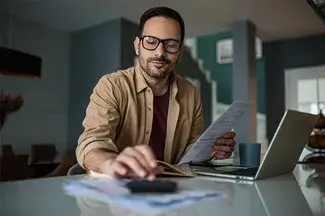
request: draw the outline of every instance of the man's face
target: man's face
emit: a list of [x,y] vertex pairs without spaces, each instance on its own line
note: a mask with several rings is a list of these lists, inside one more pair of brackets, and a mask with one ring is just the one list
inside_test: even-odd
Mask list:
[[[153,78],[158,79],[162,79],[168,76],[174,69],[179,59],[182,52],[181,47],[181,30],[179,25],[177,21],[173,19],[169,18],[159,17],[153,17],[146,22],[143,29],[142,38],[136,38],[134,42],[135,51],[139,58],[139,62],[141,67],[147,75]],[[159,39],[160,40],[165,40],[160,43]]]

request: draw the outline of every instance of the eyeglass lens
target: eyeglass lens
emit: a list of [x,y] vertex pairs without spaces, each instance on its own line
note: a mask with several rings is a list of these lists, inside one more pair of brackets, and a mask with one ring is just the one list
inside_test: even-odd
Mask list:
[[160,42],[162,42],[164,47],[167,52],[172,53],[176,53],[179,51],[181,44],[179,41],[171,39],[164,40],[160,40],[157,38],[148,36],[144,36],[142,42],[143,40],[143,47],[148,50],[152,51],[154,50],[159,46]]

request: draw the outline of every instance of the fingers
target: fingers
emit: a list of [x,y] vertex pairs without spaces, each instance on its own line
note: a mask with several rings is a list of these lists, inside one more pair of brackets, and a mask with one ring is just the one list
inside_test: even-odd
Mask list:
[[108,175],[115,177],[119,177],[125,175],[127,172],[127,168],[115,160],[115,158],[111,158],[113,159],[108,159],[104,161],[102,166],[101,168],[101,172]]
[[217,159],[225,159],[230,157],[232,153],[232,152],[217,151],[216,150],[213,154],[213,157]]
[[139,162],[141,166],[149,172],[151,169],[150,170],[150,166],[149,164],[145,158],[144,154],[136,148],[133,148],[129,147],[124,150],[124,153],[130,156],[135,158],[137,161],[138,162]]
[[148,174],[148,172],[144,166],[142,166],[141,162],[134,156],[130,154],[125,153],[121,153],[116,159],[116,161],[125,166],[128,170],[128,171],[132,171],[138,176],[142,178],[146,177]]
[[163,169],[157,166],[157,161],[155,156],[153,152],[149,146],[143,145],[139,145],[135,147],[136,150],[141,153],[142,156],[140,160],[141,161],[145,164],[148,169],[149,172],[148,177],[149,180],[153,180],[155,178],[156,174],[164,172],[163,171]]
[[234,150],[234,146],[216,146],[215,145],[214,150],[213,156],[216,158],[220,159],[229,158],[232,154]]
[[164,168],[162,167],[156,166],[158,167],[153,168],[152,171],[152,175],[151,173],[148,177],[149,180],[154,180],[157,174],[163,173],[164,172]]
[[116,177],[126,176],[126,175],[128,171],[127,167],[122,164],[118,161],[114,160],[114,161],[109,168],[110,168],[110,174]]
[[215,146],[214,149],[213,157],[217,159],[224,159],[229,158],[232,154],[233,150],[234,152],[234,147],[222,146]]
[[231,146],[235,146],[236,143],[234,139],[230,139],[218,138],[216,141],[215,145]]
[[157,173],[161,173],[163,170],[159,167],[157,167],[157,163],[154,154],[151,149],[147,146],[137,146],[135,147],[129,147],[124,149],[124,151],[119,154],[110,165],[110,169],[113,173],[114,176],[119,177],[144,178],[148,178],[149,180],[153,180]]
[[229,158],[234,150],[236,143],[234,139],[235,135],[235,132],[231,131],[230,132],[226,132],[222,137],[217,139],[215,144],[213,148],[214,151],[213,156],[214,157],[218,159],[224,159]]
[[227,146],[217,145],[216,147],[215,145],[213,149],[216,151],[229,152],[233,152],[234,150],[234,146]]
[[226,154],[223,152],[221,152],[217,151],[213,153],[213,157],[217,159],[225,159],[226,158]]
[[[132,167],[134,172],[141,177],[145,177],[147,176],[151,178],[153,178],[155,175],[152,169],[155,168],[153,165],[156,164],[156,160],[154,155],[150,148],[147,146],[137,146],[139,147],[130,148],[126,148],[125,150],[125,154],[134,158],[135,160],[136,165]],[[153,163],[154,160],[154,164]]]
[[222,138],[229,139],[234,139],[236,135],[237,134],[233,131],[229,131],[225,133],[222,135]]
[[143,159],[145,159],[148,164],[149,164],[151,168],[153,168],[157,167],[157,163],[156,158],[153,152],[150,147],[143,145],[139,145],[134,148],[136,149],[140,152],[141,152],[144,157]]

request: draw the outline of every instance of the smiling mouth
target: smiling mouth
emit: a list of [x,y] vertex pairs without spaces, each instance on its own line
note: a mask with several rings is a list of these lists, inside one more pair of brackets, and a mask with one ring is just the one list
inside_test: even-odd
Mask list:
[[153,61],[152,63],[157,66],[163,66],[167,64],[166,62]]

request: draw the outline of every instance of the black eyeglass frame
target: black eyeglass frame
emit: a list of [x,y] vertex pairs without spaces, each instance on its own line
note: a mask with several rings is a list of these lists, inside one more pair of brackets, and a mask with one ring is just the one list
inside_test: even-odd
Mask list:
[[[142,47],[145,49],[150,51],[154,51],[160,44],[161,43],[162,43],[165,51],[171,54],[175,54],[179,52],[182,46],[183,41],[178,40],[170,38],[168,39],[161,39],[154,36],[146,35],[141,35],[137,37],[141,40]],[[158,42],[155,48],[151,49],[146,48],[143,43],[144,40],[143,39],[145,38],[148,37],[156,39]],[[165,43],[169,41],[173,41],[179,43],[180,45],[177,51],[173,52],[171,52],[166,49],[166,45],[164,45],[168,43]]]

